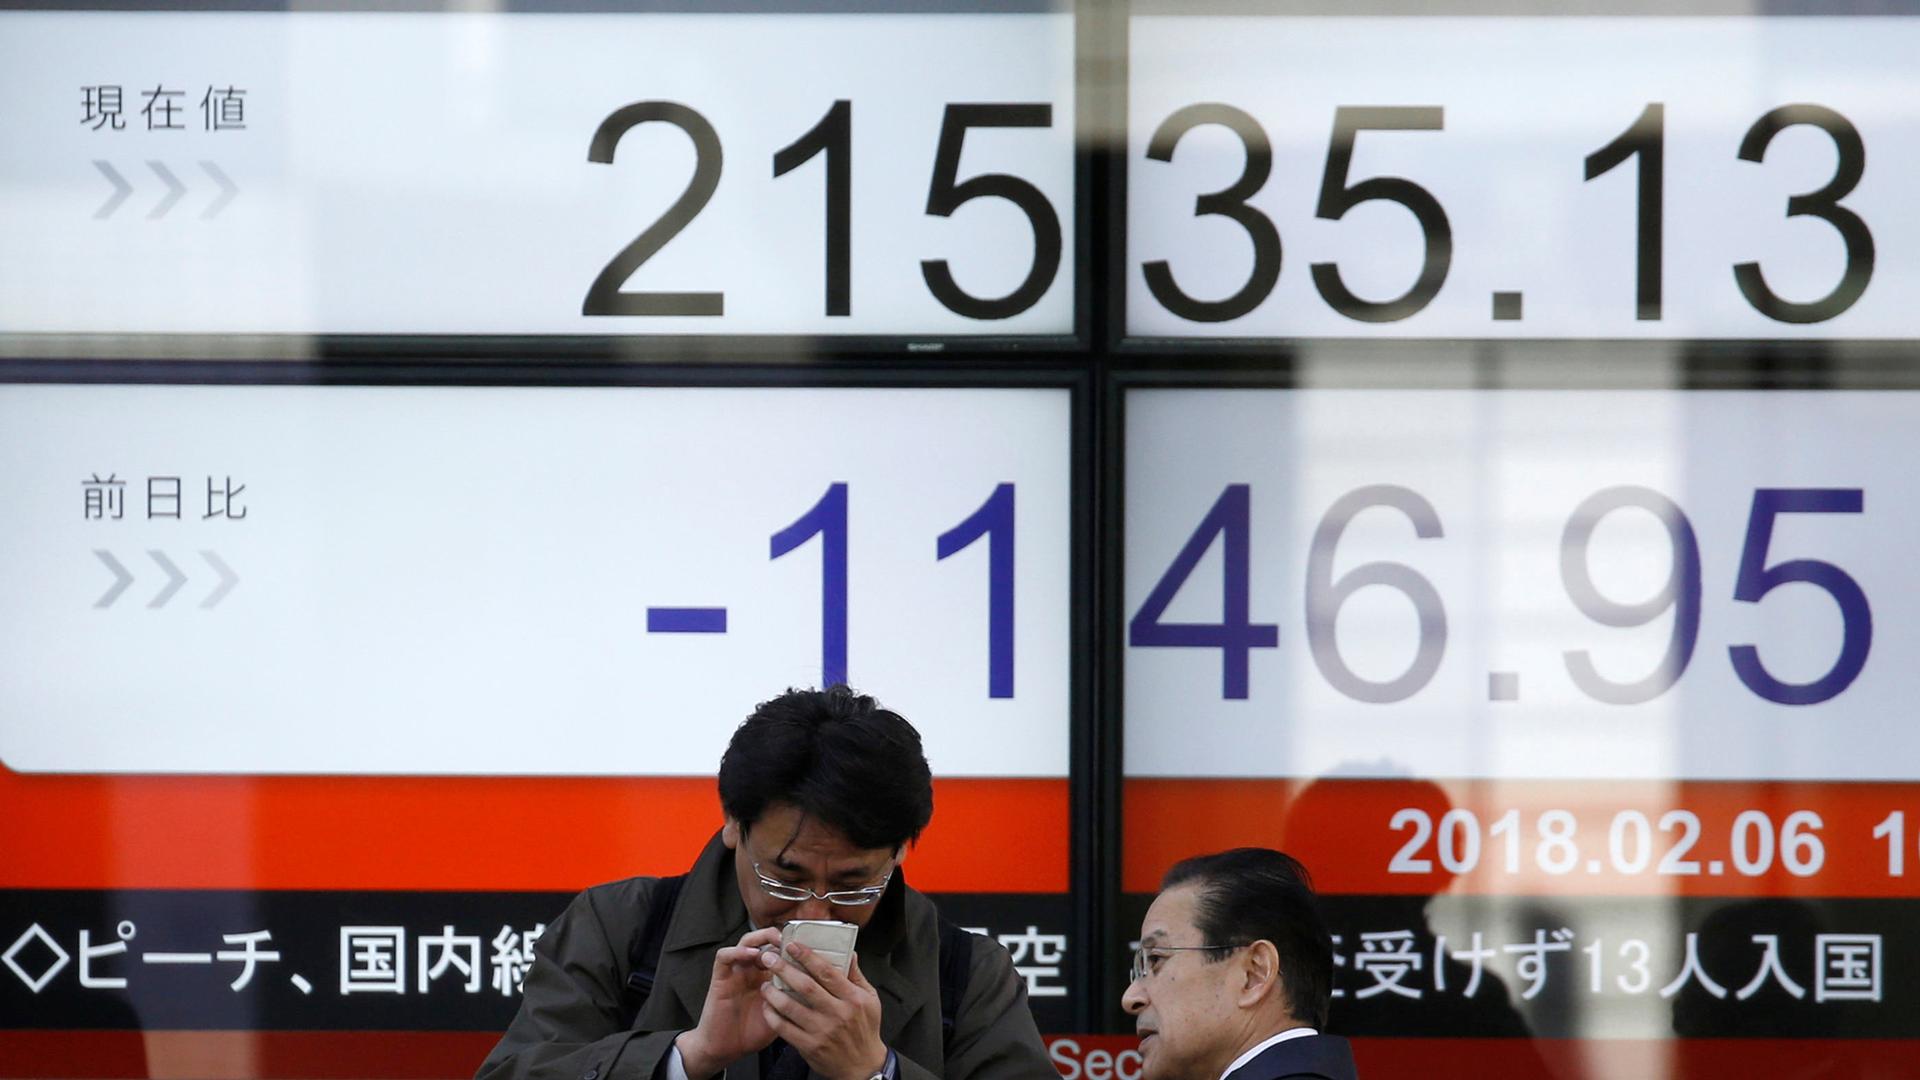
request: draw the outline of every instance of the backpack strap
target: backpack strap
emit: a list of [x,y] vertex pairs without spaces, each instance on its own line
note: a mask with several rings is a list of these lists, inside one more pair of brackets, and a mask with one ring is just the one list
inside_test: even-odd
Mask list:
[[940,940],[939,945],[939,989],[943,1051],[950,1051],[960,1005],[969,983],[974,934],[943,917],[939,917]]
[[666,932],[686,875],[658,879],[649,897],[648,910],[640,931],[633,942],[629,956],[631,968],[626,984],[630,1004],[625,1013],[629,1027],[645,1005],[653,989]]

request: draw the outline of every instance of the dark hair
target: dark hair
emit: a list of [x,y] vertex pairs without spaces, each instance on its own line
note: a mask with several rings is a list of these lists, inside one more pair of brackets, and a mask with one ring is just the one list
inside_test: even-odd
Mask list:
[[1297,859],[1272,849],[1246,847],[1184,859],[1166,872],[1161,889],[1191,884],[1198,885],[1194,921],[1206,944],[1224,945],[1269,940],[1278,952],[1281,982],[1291,1016],[1323,1030],[1326,1026],[1332,990],[1332,938],[1319,914],[1309,874]]
[[735,731],[721,761],[718,776],[719,795],[725,813],[748,830],[773,804],[789,804],[843,833],[858,849],[897,848],[917,838],[932,816],[931,778],[918,733],[904,718],[842,684],[820,690],[791,690],[759,705]]

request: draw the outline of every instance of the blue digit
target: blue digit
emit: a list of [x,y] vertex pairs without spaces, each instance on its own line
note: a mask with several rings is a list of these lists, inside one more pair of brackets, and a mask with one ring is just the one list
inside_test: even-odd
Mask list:
[[[1219,648],[1222,652],[1224,699],[1248,698],[1250,650],[1254,648],[1273,648],[1278,646],[1278,625],[1250,623],[1250,487],[1246,484],[1232,484],[1227,487],[1171,563],[1129,624],[1130,646]],[[1217,624],[1163,623],[1161,617],[1218,535],[1224,537],[1224,568],[1222,588],[1222,621]]]
[[1732,664],[1741,681],[1762,698],[1779,704],[1802,705],[1821,703],[1842,693],[1862,671],[1872,645],[1872,616],[1869,602],[1857,582],[1838,566],[1819,560],[1795,559],[1769,567],[1765,563],[1776,516],[1787,513],[1862,513],[1863,489],[1757,489],[1754,494],[1734,595],[1736,601],[1756,603],[1775,587],[1802,581],[1827,591],[1838,604],[1843,622],[1843,638],[1838,660],[1824,676],[1805,684],[1786,683],[1765,670],[1754,645],[1734,645],[1729,648]]
[[848,570],[848,484],[834,481],[817,503],[798,519],[771,537],[770,558],[777,559],[800,546],[817,534],[822,538],[822,674],[823,686],[847,682]]
[[999,484],[985,502],[971,515],[937,538],[937,560],[943,560],[969,546],[983,535],[988,537],[989,583],[989,698],[1010,698],[1014,697],[1014,606],[1015,484],[1005,481]]

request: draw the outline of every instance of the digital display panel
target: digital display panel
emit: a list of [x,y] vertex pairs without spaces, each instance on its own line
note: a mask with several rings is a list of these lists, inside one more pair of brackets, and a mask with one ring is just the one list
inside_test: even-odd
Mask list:
[[1889,537],[1910,528],[1915,484],[1903,464],[1920,401],[1913,392],[1436,391],[1139,388],[1126,393],[1125,889],[1136,918],[1167,866],[1193,852],[1260,843],[1300,855],[1315,875],[1337,943],[1332,1027],[1349,1037],[1421,1039],[1432,1069],[1490,1062],[1517,1076],[1754,1068],[1781,1050],[1767,1041],[1716,1043],[1768,1029],[1795,1040],[1789,1060],[1882,1062],[1913,1035],[1920,975],[1909,969],[1920,754],[1903,706],[1913,695],[1910,565]]
[[1920,22],[1910,18],[1458,17],[1341,18],[1152,13],[1129,20],[1125,333],[1144,338],[1909,338],[1919,329],[1909,300],[1920,280],[1920,224],[1903,181],[1920,167],[1920,121],[1908,105],[1920,83],[1910,59],[1920,47]]
[[10,137],[0,155],[1,333],[1015,336],[1074,333],[1075,169],[1074,28],[1071,14],[1041,8],[985,14],[250,11],[0,13],[0,93],[9,103]]
[[755,705],[791,687],[851,681],[918,726],[935,776],[936,819],[901,871],[953,920],[1004,942],[1044,1025],[1067,1030],[1079,964],[1068,907],[1072,401],[1067,389],[26,385],[0,386],[0,499],[13,525],[0,532],[0,688],[0,1075],[126,1075],[459,1073],[473,1069],[516,1010],[534,940],[580,887],[633,875],[683,873],[723,820],[713,778],[728,737]]
[[0,11],[0,353],[0,1002],[0,1076],[467,1076],[515,1012],[533,943],[575,890],[600,880],[684,871],[720,821],[712,772],[732,724],[779,689],[844,677],[910,717],[926,735],[938,812],[902,872],[952,919],[1006,946],[1063,1080],[1140,1080],[1143,1058],[1118,1001],[1142,910],[1175,859],[1245,843],[1281,847],[1307,861],[1335,933],[1334,1033],[1351,1037],[1362,1075],[1539,1078],[1915,1075],[1920,746],[1903,720],[1915,634],[1905,601],[1920,223],[1901,185],[1920,170],[1912,18],[1787,11],[1514,16],[1458,6],[1348,10],[1317,4],[600,4],[589,0],[496,7],[233,4]]
[[106,387],[0,387],[0,446],[15,466],[0,483],[15,524],[0,537],[7,609],[0,759],[18,771],[110,772],[695,775],[711,773],[744,703],[714,699],[713,689],[759,672],[767,691],[843,681],[889,687],[889,699],[926,726],[930,752],[945,775],[1000,775],[1014,758],[1022,775],[1066,775],[1069,400],[1065,391],[646,388]]

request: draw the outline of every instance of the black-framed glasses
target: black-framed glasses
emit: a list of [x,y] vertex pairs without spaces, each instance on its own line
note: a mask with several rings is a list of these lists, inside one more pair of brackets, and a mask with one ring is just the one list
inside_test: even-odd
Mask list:
[[1158,972],[1162,962],[1168,958],[1165,954],[1180,951],[1218,952],[1235,950],[1247,947],[1248,943],[1192,946],[1138,945],[1134,947],[1129,974],[1129,984],[1139,982]]
[[832,890],[822,893],[817,893],[806,887],[788,883],[767,876],[762,870],[758,861],[749,856],[749,862],[762,889],[770,896],[781,901],[799,903],[815,898],[837,906],[861,906],[873,903],[882,896],[894,871],[893,866],[874,884],[850,890]]

